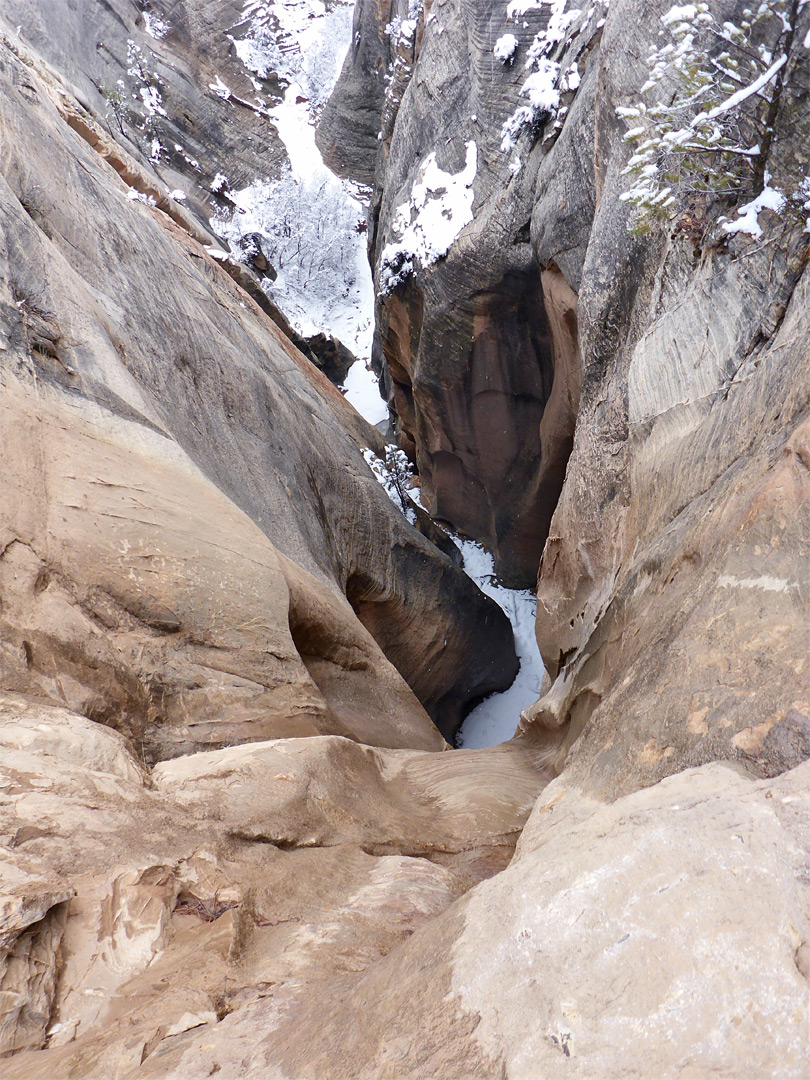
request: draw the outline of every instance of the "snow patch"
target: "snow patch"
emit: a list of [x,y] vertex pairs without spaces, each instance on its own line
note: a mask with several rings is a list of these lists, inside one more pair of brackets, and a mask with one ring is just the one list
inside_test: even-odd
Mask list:
[[581,83],[581,77],[577,62],[573,62],[565,71],[561,84],[562,91],[576,91],[579,87]]
[[555,62],[544,59],[538,62],[538,69],[526,81],[520,91],[521,95],[527,96],[532,107],[537,112],[553,113],[560,104],[560,92],[556,84],[560,68]]
[[531,60],[548,54],[553,48],[564,40],[571,25],[581,14],[580,9],[572,9],[566,12],[566,0],[542,0],[534,6],[539,8],[545,6],[550,8],[547,26],[537,34],[528,54]]
[[209,88],[219,97],[227,101],[232,95],[230,88],[225,84],[219,76],[217,76],[216,81],[208,84]]
[[378,378],[374,372],[369,369],[363,360],[358,360],[352,366],[349,371],[343,388],[346,398],[363,418],[374,426],[388,420],[389,415],[387,406],[380,394]]
[[507,9],[507,18],[515,18],[530,10],[547,10],[547,23],[536,35],[528,51],[526,67],[534,70],[521,88],[520,96],[529,98],[529,105],[520,105],[504,123],[501,132],[501,151],[508,154],[514,147],[521,132],[532,125],[542,116],[549,116],[561,121],[566,112],[560,108],[561,91],[577,91],[581,81],[576,63],[571,64],[560,77],[560,64],[549,59],[549,55],[560,43],[564,42],[571,26],[583,14],[580,9],[565,10],[567,0],[512,0]]
[[130,188],[127,193],[127,199],[131,201],[138,201],[153,207],[157,205],[153,196],[142,193],[133,188]]
[[499,584],[494,574],[494,559],[480,544],[453,537],[462,554],[465,571],[485,594],[495,601],[503,610],[512,625],[520,668],[515,680],[506,691],[489,696],[467,715],[457,735],[456,743],[459,748],[473,749],[494,745],[512,738],[520,719],[520,713],[539,698],[544,669],[535,634],[536,598],[532,591],[507,589]]
[[418,268],[425,268],[445,256],[463,228],[473,221],[473,185],[477,170],[477,146],[473,140],[466,143],[465,165],[458,174],[447,173],[437,165],[435,152],[431,152],[421,165],[409,199],[398,207],[392,220],[392,231],[398,239],[383,249],[380,262],[379,285],[382,294],[387,295]]
[[513,34],[507,33],[498,38],[493,49],[494,56],[503,63],[507,63],[513,59],[519,44],[518,40]]
[[721,227],[724,232],[728,234],[746,233],[755,239],[761,239],[763,235],[763,230],[758,221],[758,216],[762,211],[767,209],[779,214],[787,202],[784,194],[768,185],[766,175],[766,185],[761,194],[754,200],[737,209],[738,216],[737,220],[722,222]]
[[698,9],[696,5],[684,5],[680,6],[673,6],[666,14],[661,17],[661,22],[666,26],[670,26],[676,23],[687,21],[688,22],[695,20],[698,14]]
[[144,28],[147,34],[156,39],[164,37],[170,31],[170,25],[163,19],[158,16],[147,12],[143,12]]
[[[370,356],[373,327],[373,286],[366,253],[364,193],[359,186],[339,179],[325,167],[315,142],[315,122],[336,81],[352,38],[352,6],[350,0],[248,0],[243,10],[247,25],[245,36],[233,40],[237,53],[248,71],[263,80],[273,73],[288,83],[281,102],[273,107],[257,96],[257,108],[275,124],[291,164],[275,181],[261,178],[238,191],[231,191],[226,177],[215,177],[213,189],[225,195],[234,209],[215,211],[212,226],[230,245],[236,258],[245,257],[238,242],[248,233],[259,233],[266,256],[279,275],[273,283],[266,278],[262,286],[300,334],[307,337],[322,331],[337,338],[364,362]],[[353,387],[368,381],[355,364],[350,373],[351,401],[364,399],[366,392]],[[224,97],[232,93],[219,77],[211,88]]]

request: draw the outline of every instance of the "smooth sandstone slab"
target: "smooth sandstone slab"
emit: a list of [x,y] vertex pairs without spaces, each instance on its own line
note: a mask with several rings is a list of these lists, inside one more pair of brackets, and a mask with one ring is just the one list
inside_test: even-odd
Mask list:
[[229,1041],[241,1031],[238,1013],[222,1024],[222,1038],[211,1029],[167,1061],[166,1076],[175,1080],[218,1065],[217,1075],[284,1078],[411,1080],[424,1077],[530,1080],[537,1077],[748,1077],[804,1078],[810,1045],[810,889],[807,876],[810,854],[808,764],[771,781],[756,781],[721,763],[686,771],[607,806],[586,798],[559,778],[540,797],[510,867],[479,886],[399,948],[361,974],[353,986],[335,985],[331,1003],[319,998],[284,1024],[259,1011],[252,1019],[270,1026],[261,1046],[232,1055]]
[[533,751],[512,742],[485,751],[469,750],[433,755],[410,751],[380,750],[334,736],[253,744],[183,757],[158,764],[151,775],[157,790],[195,815],[218,820],[235,836],[287,846],[326,846],[352,843],[377,854],[392,850],[413,854],[456,853],[495,846],[510,848],[547,777]]
[[[203,752],[163,762],[149,774],[131,754],[123,735],[77,714],[12,693],[0,696],[0,910],[5,914],[0,946],[0,1053],[13,1052],[3,1076],[108,1078],[148,1064],[158,1074],[175,1050],[230,1015],[255,1018],[267,1009],[279,1024],[321,993],[331,1001],[334,981],[352,980],[441,913],[471,886],[505,866],[536,797],[548,780],[531,750],[512,743],[488,752],[385,751],[338,737],[296,738]],[[256,1042],[252,1021],[247,1036],[237,1033],[233,1045]]]

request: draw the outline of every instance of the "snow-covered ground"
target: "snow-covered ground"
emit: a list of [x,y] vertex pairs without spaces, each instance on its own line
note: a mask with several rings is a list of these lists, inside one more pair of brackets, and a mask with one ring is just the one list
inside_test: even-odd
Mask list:
[[350,369],[344,383],[345,397],[360,414],[372,425],[387,424],[390,418],[388,407],[380,395],[378,378],[366,365],[366,360],[361,357]]
[[520,712],[539,698],[544,669],[535,634],[536,597],[531,591],[507,589],[497,583],[492,556],[477,543],[454,538],[462,553],[465,571],[478,585],[480,589],[500,606],[512,623],[520,669],[512,685],[506,691],[491,695],[478,705],[466,718],[457,736],[458,748],[473,749],[493,745],[512,738],[520,718]]
[[[347,398],[371,424],[387,419],[387,411],[379,395],[376,378],[366,367],[372,348],[374,293],[366,252],[364,191],[334,175],[324,164],[315,142],[315,122],[339,75],[351,38],[353,0],[247,0],[243,10],[246,27],[234,41],[237,54],[253,79],[257,106],[265,110],[288,151],[289,167],[278,179],[258,178],[244,189],[230,190],[227,177],[217,178],[234,209],[217,215],[211,224],[239,256],[241,238],[250,233],[261,235],[263,251],[279,275],[264,287],[298,332],[307,337],[322,331],[339,339],[359,358],[346,382]],[[260,80],[275,71],[287,84],[282,101],[274,104],[264,99]],[[227,83],[220,77],[212,88],[223,97],[231,96]]]

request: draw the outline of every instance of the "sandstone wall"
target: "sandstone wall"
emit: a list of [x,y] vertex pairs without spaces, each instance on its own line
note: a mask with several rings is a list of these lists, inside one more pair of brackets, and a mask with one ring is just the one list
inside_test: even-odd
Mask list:
[[[764,210],[762,238],[712,232],[705,207],[641,237],[629,234],[624,169],[631,152],[617,109],[638,103],[669,4],[535,5],[510,21],[500,4],[446,1],[422,12],[420,47],[390,140],[382,139],[377,164],[379,220],[371,251],[379,274],[385,247],[401,235],[401,212],[432,151],[441,170],[457,175],[470,139],[478,146],[471,218],[445,255],[377,296],[381,355],[402,445],[415,457],[431,512],[489,545],[504,578],[529,581],[539,564],[537,637],[550,678],[547,695],[525,715],[524,727],[557,751],[559,768],[583,731],[569,766],[609,796],[709,759],[743,759],[764,774],[785,767],[784,745],[806,746],[808,724],[806,453],[807,245],[800,214],[783,224]],[[801,20],[792,41],[789,86],[777,116],[767,169],[789,191],[806,173],[808,57]],[[559,82],[559,107],[502,144],[504,124],[526,98],[519,92],[532,68],[526,56],[535,37],[549,43],[545,56],[578,79]],[[495,57],[494,44],[507,30],[518,41],[512,62]],[[734,2],[710,5],[718,24],[743,18]],[[365,66],[347,63],[342,80],[357,94]],[[360,2],[359,20],[375,7]]]
[[[408,678],[419,700],[451,736],[468,702],[509,681],[515,668],[510,629],[504,615],[398,514],[365,465],[359,451],[380,439],[192,237],[159,211],[127,198],[131,189],[63,118],[63,90],[9,36],[4,51],[2,174],[5,445],[3,559],[8,568],[4,668],[10,688],[43,691],[52,699],[128,728],[151,745],[152,757],[188,746],[231,743],[236,714],[258,725],[253,738],[267,738],[269,715],[282,717],[280,734],[327,715],[326,728],[377,741],[358,719],[389,716],[392,736],[377,732],[382,743],[442,742],[400,677]],[[289,681],[306,689],[290,715],[287,698]],[[283,704],[264,712],[278,683]],[[364,677],[371,668],[384,680],[376,690]],[[366,621],[365,629],[346,600],[347,592]]]
[[[493,544],[505,575],[526,581],[540,560],[538,634],[550,677],[517,738],[490,750],[448,752],[415,695],[451,728],[463,704],[509,671],[509,633],[451,564],[394,513],[357,452],[380,441],[177,221],[129,199],[123,178],[68,122],[55,78],[7,32],[0,53],[2,103],[0,295],[4,462],[0,525],[0,1052],[8,1079],[412,1080],[769,1077],[804,1080],[810,1055],[810,721],[807,242],[800,220],[762,215],[763,237],[736,236],[722,244],[694,222],[630,236],[621,173],[630,152],[614,109],[637,101],[667,4],[624,0],[584,5],[554,46],[562,70],[579,66],[560,124],[531,124],[504,158],[499,131],[519,103],[525,69],[493,62],[493,42],[513,30],[522,50],[571,4],[537,4],[507,23],[504,5],[446,0],[421,13],[386,93],[392,19],[411,11],[359,2],[357,40],[320,138],[340,168],[352,167],[348,130],[357,125],[357,161],[370,177],[373,117],[380,114],[373,247],[378,263],[397,209],[432,150],[440,168],[458,175],[469,139],[478,140],[472,219],[444,257],[380,298],[380,347],[404,445],[416,456],[433,511]],[[779,184],[807,173],[808,101],[799,88],[778,117],[768,163]],[[806,85],[810,6],[802,6],[790,60]],[[742,4],[711,0],[718,19],[741,18]]]

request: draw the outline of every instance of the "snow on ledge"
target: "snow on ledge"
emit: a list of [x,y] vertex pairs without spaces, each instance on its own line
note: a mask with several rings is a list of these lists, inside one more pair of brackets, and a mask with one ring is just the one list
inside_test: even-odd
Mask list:
[[503,35],[497,40],[493,49],[494,56],[504,64],[512,60],[519,45],[518,39],[511,32]]
[[465,167],[457,174],[447,173],[437,165],[435,152],[431,152],[421,165],[409,200],[398,207],[392,220],[392,231],[399,239],[385,246],[381,255],[379,284],[382,295],[389,295],[395,287],[420,268],[425,268],[445,256],[463,228],[473,221],[473,185],[477,171],[477,144],[469,140],[466,144]]
[[761,194],[754,200],[737,209],[738,217],[735,221],[726,221],[722,223],[721,228],[727,234],[745,233],[758,240],[763,237],[763,230],[758,221],[758,215],[765,209],[778,213],[785,207],[786,197],[778,190],[769,186],[766,178],[766,184]]

